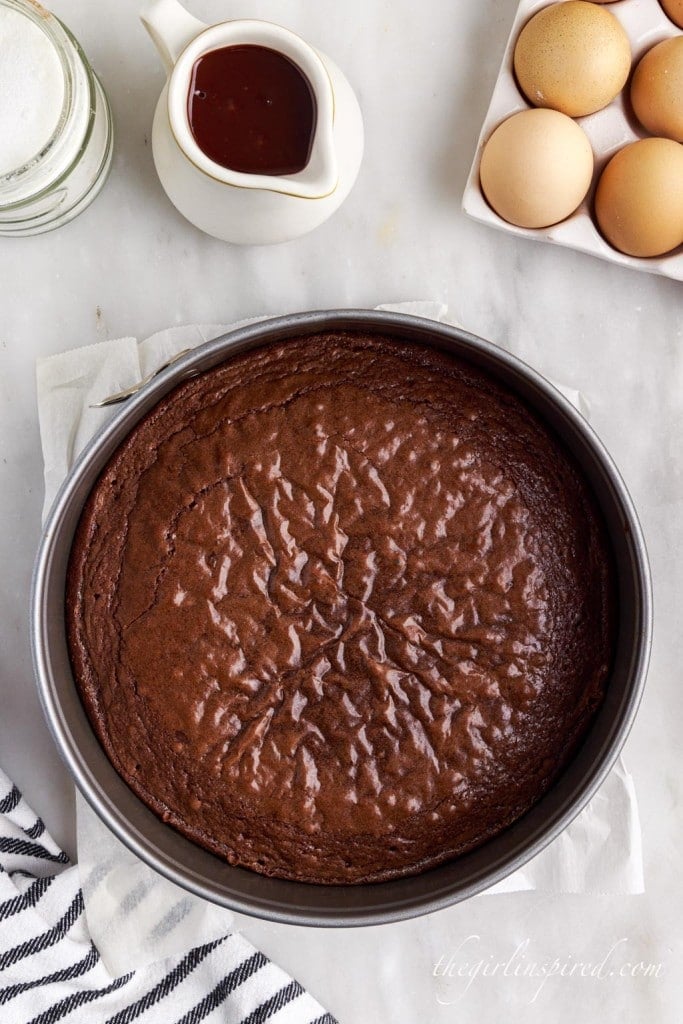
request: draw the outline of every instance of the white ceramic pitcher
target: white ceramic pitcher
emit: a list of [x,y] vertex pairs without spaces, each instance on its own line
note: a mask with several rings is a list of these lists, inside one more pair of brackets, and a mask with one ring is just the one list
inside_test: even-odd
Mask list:
[[[349,83],[334,64],[291,31],[268,22],[253,20],[232,20],[208,26],[191,16],[176,0],[151,0],[140,15],[166,67],[168,78],[155,112],[152,140],[154,160],[161,183],[173,204],[188,220],[210,235],[238,244],[268,244],[282,242],[307,233],[327,219],[349,194],[357,176],[363,152],[363,125],[359,106]],[[315,98],[317,116],[310,157],[303,171],[289,175],[253,174],[233,171],[211,160],[196,144],[188,118],[188,95],[193,67],[202,54],[231,45],[257,45],[276,50],[294,62],[307,78]]]

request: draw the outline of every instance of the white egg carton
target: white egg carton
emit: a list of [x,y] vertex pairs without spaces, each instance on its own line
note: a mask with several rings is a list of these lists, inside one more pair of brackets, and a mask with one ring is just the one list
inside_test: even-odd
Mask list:
[[[589,194],[576,212],[563,222],[545,229],[525,229],[509,224],[495,213],[484,198],[479,181],[479,167],[483,146],[497,126],[510,116],[531,106],[518,88],[513,69],[514,48],[521,30],[532,15],[557,0],[522,0],[518,8],[490,105],[484,122],[475,156],[463,197],[463,210],[474,219],[520,236],[545,241],[575,249],[612,262],[683,281],[683,246],[666,256],[645,259],[626,256],[610,246],[598,231],[592,215],[593,199],[596,185],[603,168],[616,151],[649,134],[638,124],[628,99],[631,78],[622,92],[607,108],[577,120],[588,136],[595,154],[595,173]],[[661,40],[682,34],[680,30],[667,18],[658,0],[618,0],[603,7],[618,18],[629,36],[635,66],[644,53]]]

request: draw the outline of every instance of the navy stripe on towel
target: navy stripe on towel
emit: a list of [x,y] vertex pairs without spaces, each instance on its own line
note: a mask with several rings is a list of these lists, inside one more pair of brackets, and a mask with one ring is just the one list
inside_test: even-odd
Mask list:
[[11,791],[4,797],[0,801],[0,814],[8,814],[13,810],[14,810],[21,800],[21,794],[16,786],[12,786]]

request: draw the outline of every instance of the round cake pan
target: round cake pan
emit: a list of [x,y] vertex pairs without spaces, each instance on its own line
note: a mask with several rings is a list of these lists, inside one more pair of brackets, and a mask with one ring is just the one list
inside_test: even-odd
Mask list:
[[[462,330],[405,315],[357,310],[293,314],[240,328],[195,350],[164,371],[125,404],[84,450],[57,496],[44,531],[33,577],[31,636],[36,677],[43,708],[56,743],[82,794],[114,834],[147,864],[187,890],[232,909],[275,921],[320,926],[349,926],[388,922],[434,911],[477,894],[525,864],[558,836],[593,796],[612,767],[633,723],[644,685],[651,643],[652,620],[650,575],[643,538],[631,499],[611,458],[585,420],[551,384],[511,354]],[[240,352],[294,336],[353,329],[381,333],[449,351],[489,372],[532,407],[572,451],[592,486],[608,527],[618,574],[619,619],[616,654],[603,703],[576,755],[544,797],[522,818],[482,846],[443,865],[416,876],[382,883],[353,886],[322,886],[272,879],[232,866],[194,844],[157,818],[131,791],[114,770],[91,729],[73,681],[66,642],[64,604],[66,566],[74,533],[86,497],[110,456],[136,423],[174,386]]]

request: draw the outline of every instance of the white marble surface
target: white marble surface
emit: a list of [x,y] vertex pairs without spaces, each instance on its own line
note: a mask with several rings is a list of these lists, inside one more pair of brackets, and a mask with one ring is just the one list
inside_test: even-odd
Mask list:
[[[304,3],[300,0],[189,0],[194,14],[209,19],[230,15],[272,18],[300,32],[339,62],[356,87],[366,118],[367,150],[357,187],[339,214],[310,237],[268,250],[236,250],[198,234],[175,213],[156,182],[147,138],[163,74],[137,21],[137,0],[53,0],[53,8],[78,35],[102,78],[113,104],[119,135],[111,180],[95,205],[71,226],[32,240],[0,239],[0,563],[3,567],[0,612],[0,759],[66,849],[73,850],[74,827],[72,790],[42,720],[32,680],[27,633],[27,609],[31,566],[39,534],[42,488],[34,377],[35,357],[110,336],[145,335],[171,323],[223,321],[272,312],[430,298],[448,303],[452,315],[471,330],[511,349],[545,373],[581,390],[591,402],[593,423],[615,456],[638,505],[648,540],[655,581],[656,637],[647,694],[625,752],[637,786],[643,820],[647,893],[639,897],[485,896],[419,921],[352,933],[285,929],[245,920],[246,935],[300,978],[345,1024],[522,1020],[545,1022],[679,1021],[681,995],[681,773],[679,733],[683,707],[679,672],[683,654],[679,591],[683,576],[683,292],[679,284],[509,236],[469,221],[459,211],[461,194],[516,4],[514,0],[423,1],[387,0]],[[532,962],[556,958],[567,974],[577,959],[598,966],[615,946],[599,977],[553,977],[537,992],[540,982],[513,975]],[[506,961],[526,941],[503,977],[467,979],[434,976],[435,964],[474,971],[478,962]],[[659,966],[659,977],[621,977],[622,967],[642,961]]]

